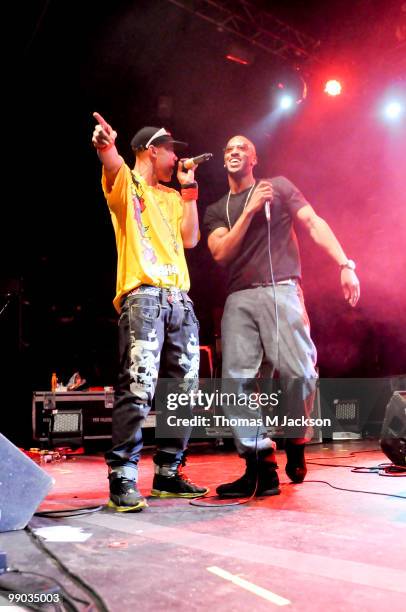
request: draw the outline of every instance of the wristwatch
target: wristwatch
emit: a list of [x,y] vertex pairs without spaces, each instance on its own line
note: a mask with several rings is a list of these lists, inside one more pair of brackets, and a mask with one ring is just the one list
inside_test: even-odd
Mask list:
[[355,262],[353,260],[349,259],[348,259],[346,263],[340,265],[340,270],[344,269],[342,268],[347,268],[351,270],[355,270],[356,266]]

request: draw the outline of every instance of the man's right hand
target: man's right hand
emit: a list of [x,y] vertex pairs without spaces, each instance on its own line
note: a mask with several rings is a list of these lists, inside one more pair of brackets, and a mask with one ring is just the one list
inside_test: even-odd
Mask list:
[[117,134],[98,112],[92,113],[98,123],[97,123],[93,133],[92,142],[97,151],[99,158],[103,165],[106,178],[106,187],[108,191],[110,191],[117,175],[124,162],[123,158],[120,156],[115,146],[115,142]]
[[93,133],[92,142],[95,148],[102,151],[113,146],[117,137],[117,132],[112,129],[112,128],[104,119],[99,113],[95,112],[94,111],[93,116],[97,122]]
[[245,212],[249,216],[253,215],[263,208],[266,201],[270,201],[272,204],[273,196],[273,190],[271,182],[265,180],[261,180],[256,187],[246,207]]

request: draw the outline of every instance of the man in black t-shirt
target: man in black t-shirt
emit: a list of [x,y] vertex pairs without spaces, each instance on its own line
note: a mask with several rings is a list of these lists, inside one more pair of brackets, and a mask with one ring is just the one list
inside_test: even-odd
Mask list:
[[[230,189],[226,195],[206,210],[204,222],[208,235],[208,245],[215,261],[228,268],[228,295],[222,319],[222,377],[224,382],[238,379],[242,390],[256,377],[263,361],[271,365],[285,383],[287,415],[309,417],[312,409],[317,376],[315,368],[316,350],[310,336],[309,324],[300,283],[301,269],[297,239],[293,226],[294,219],[301,222],[314,240],[339,266],[344,297],[354,307],[359,299],[359,281],[354,271],[355,263],[347,258],[340,244],[328,224],[318,216],[297,188],[285,177],[255,180],[253,170],[257,162],[255,147],[252,142],[243,136],[234,136],[226,145],[224,159]],[[274,495],[280,492],[273,444],[264,426],[247,432],[238,419],[230,419],[236,445],[239,455],[246,460],[246,470],[243,476],[234,482],[218,486],[217,493],[223,497],[238,497],[253,494],[257,485],[256,495]],[[287,460],[286,473],[293,482],[302,482],[306,474],[304,451],[305,443],[312,435],[304,428],[285,431]],[[225,414],[232,417],[243,414],[237,405]]]

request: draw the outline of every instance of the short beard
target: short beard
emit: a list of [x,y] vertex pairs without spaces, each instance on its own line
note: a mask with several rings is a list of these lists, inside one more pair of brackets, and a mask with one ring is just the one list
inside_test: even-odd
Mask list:
[[244,168],[241,168],[235,171],[230,170],[227,168],[227,175],[233,178],[240,179],[245,176]]

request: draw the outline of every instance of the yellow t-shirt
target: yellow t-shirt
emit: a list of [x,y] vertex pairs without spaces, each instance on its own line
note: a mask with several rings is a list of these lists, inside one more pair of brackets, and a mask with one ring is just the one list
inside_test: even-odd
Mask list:
[[117,271],[116,294],[113,303],[119,313],[121,298],[131,290],[142,284],[146,284],[166,288],[175,287],[183,291],[188,291],[190,286],[189,275],[185,258],[180,228],[183,214],[183,205],[180,194],[175,190],[160,184],[154,187],[148,186],[144,179],[123,163],[115,179],[113,187],[107,192],[105,175],[103,171],[102,186],[108,204],[115,233],[117,250]]

